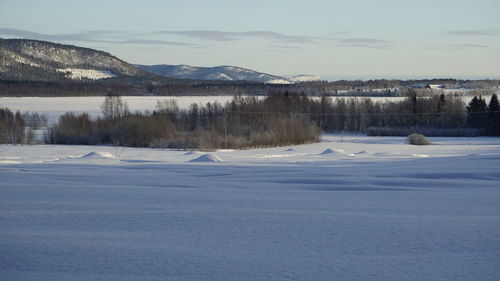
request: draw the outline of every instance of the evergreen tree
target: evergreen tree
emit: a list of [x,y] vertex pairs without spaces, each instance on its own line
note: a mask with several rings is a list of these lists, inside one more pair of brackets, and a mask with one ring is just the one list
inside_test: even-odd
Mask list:
[[475,96],[469,103],[467,107],[468,116],[467,117],[467,124],[469,127],[481,129],[488,127],[488,121],[487,108],[486,101],[480,96]]
[[488,133],[492,135],[499,136],[500,136],[500,106],[498,100],[497,94],[493,94],[490,100],[488,107],[489,116],[489,120]]

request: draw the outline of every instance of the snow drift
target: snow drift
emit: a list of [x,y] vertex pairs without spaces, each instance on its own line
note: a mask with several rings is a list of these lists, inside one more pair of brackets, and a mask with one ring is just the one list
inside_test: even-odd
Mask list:
[[204,154],[196,158],[189,161],[190,162],[210,162],[219,163],[224,162],[219,156],[212,154]]

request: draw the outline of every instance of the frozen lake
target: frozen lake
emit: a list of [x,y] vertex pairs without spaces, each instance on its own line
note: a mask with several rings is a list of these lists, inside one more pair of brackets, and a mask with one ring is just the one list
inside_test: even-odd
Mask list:
[[[22,112],[32,112],[45,113],[49,119],[49,123],[55,123],[60,116],[67,112],[87,113],[94,117],[96,117],[101,114],[101,105],[106,97],[100,96],[98,97],[0,97],[0,106],[9,108],[14,111],[18,110]],[[172,99],[176,100],[180,108],[187,108],[193,103],[200,103],[204,104],[216,101],[223,104],[232,99],[232,96],[193,96],[171,97],[145,96],[124,96],[123,98],[127,103],[131,111],[137,111],[154,110],[158,100]]]
[[[59,116],[67,112],[87,113],[94,117],[101,115],[101,105],[106,97],[98,96],[100,97],[0,97],[0,107],[7,107],[14,111],[46,113],[50,123],[54,123],[58,120]],[[232,100],[233,96],[182,96],[178,97],[138,96],[124,96],[123,98],[127,103],[131,111],[137,111],[154,110],[156,105],[157,101],[161,100],[172,99],[176,100],[180,108],[187,109],[192,103],[203,104],[216,101],[223,104]],[[399,97],[371,97],[376,101],[399,100],[404,99]],[[348,97],[338,97],[341,98],[350,98]]]
[[[98,117],[101,113],[101,105],[106,97],[98,96],[100,97],[0,97],[0,107],[7,107],[14,111],[45,113],[51,124],[55,123],[61,115],[67,112],[87,113],[93,117]],[[178,97],[138,96],[124,96],[123,98],[127,103],[131,111],[137,111],[154,110],[158,100],[175,99],[180,107],[186,109],[193,103],[202,104],[217,102],[224,104],[232,100],[233,96],[182,96]],[[389,101],[396,101],[406,99],[403,97],[368,97],[374,101],[382,102]],[[467,104],[472,98],[472,96],[464,96],[463,99]],[[349,99],[353,97],[331,97],[332,100],[341,99]],[[353,98],[362,99],[366,97],[355,97]],[[488,103],[490,97],[486,97]],[[257,98],[263,98],[262,96]]]
[[430,138],[434,146],[412,146],[404,144],[404,138],[327,135],[321,143],[296,146],[238,151],[190,152],[160,149],[46,145],[24,146],[0,145],[0,274],[2,281],[21,280],[324,280],[405,280],[496,281],[500,279],[500,138]]

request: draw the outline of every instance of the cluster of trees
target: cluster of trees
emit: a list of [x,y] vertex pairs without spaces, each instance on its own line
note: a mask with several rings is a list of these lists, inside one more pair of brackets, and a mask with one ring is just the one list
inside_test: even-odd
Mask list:
[[294,87],[290,85],[272,85],[261,83],[245,81],[207,81],[185,80],[174,80],[160,83],[156,83],[147,78],[131,76],[121,77],[104,79],[97,81],[90,81],[86,80],[78,81],[67,80],[57,81],[12,81],[0,79],[0,96],[106,96],[108,92],[119,93],[123,96],[130,96],[134,95],[139,96],[149,95],[166,96],[184,96],[188,95],[199,96],[222,95],[265,95],[268,90],[273,89],[285,89]]
[[[321,81],[316,81],[285,85],[264,83],[248,81],[229,81],[187,80],[169,78],[151,74],[144,76],[122,76],[94,81],[88,80],[70,80],[66,79],[56,80],[37,80],[9,79],[0,77],[0,96],[105,96],[110,91],[121,94],[122,96],[135,95],[177,96],[194,95],[206,96],[215,95],[257,95],[264,96],[268,91],[295,92],[303,92],[309,96],[320,96],[324,95],[335,96],[402,96],[411,85],[427,83],[444,85],[448,87],[476,89],[487,91],[500,85],[500,80],[477,80],[473,81],[448,79],[420,80],[384,80],[352,81],[342,80],[333,82]],[[421,92],[430,95],[435,95],[436,91],[429,89],[422,89]],[[36,74],[41,74],[37,69]],[[59,71],[57,75],[63,75]]]
[[486,135],[500,136],[500,107],[497,95],[493,94],[488,104],[484,98],[480,96],[479,97],[475,96],[467,106],[467,126],[481,130]]
[[27,112],[22,114],[18,111],[14,113],[8,108],[0,108],[0,143],[19,144],[32,144],[35,139],[35,134],[34,130],[43,128],[47,126],[47,118],[44,114],[32,113]]
[[108,92],[119,92],[123,95],[145,95],[149,93],[144,88],[131,86],[112,82],[106,83],[83,81],[46,82],[44,81],[0,81],[0,96],[19,97],[33,96],[44,97],[69,96],[106,96]]
[[60,117],[58,124],[51,128],[48,139],[50,143],[61,144],[107,144],[138,147],[161,147],[187,149],[211,150],[221,148],[229,148],[238,149],[256,147],[280,146],[313,142],[319,141],[322,131],[305,115],[295,115],[284,106],[290,97],[284,96],[269,97],[261,100],[254,97],[235,97],[232,102],[225,105],[215,102],[204,105],[192,104],[189,109],[184,110],[179,108],[174,100],[159,101],[154,112],[139,112],[131,113],[120,97],[109,95],[102,106],[103,118],[92,120],[88,114],[80,114],[68,113]]
[[[430,97],[420,97],[416,91],[410,90],[405,98],[395,101],[376,102],[368,98],[350,98],[310,97],[303,93],[275,90],[269,92],[267,97],[259,98],[252,96],[235,96],[232,101],[224,105],[216,102],[204,105],[193,104],[187,109],[180,109],[175,100],[158,101],[155,110],[150,112],[130,112],[126,103],[118,96],[108,95],[101,107],[102,117],[94,119],[87,114],[68,113],[60,117],[59,122],[49,130],[47,142],[57,144],[106,144],[141,147],[159,147],[208,150],[222,148],[232,148],[237,149],[255,147],[280,146],[318,141],[322,132],[366,132],[372,135],[406,135],[415,132],[431,135],[456,136],[491,135],[500,135],[500,109],[497,96],[493,95],[488,104],[482,96],[476,97],[466,106],[460,97],[442,95]],[[31,141],[25,127],[40,127],[46,125],[46,117],[35,114],[27,114],[13,113],[4,108],[0,112],[0,133],[1,143],[26,143]]]
[[8,143],[19,144],[24,142],[25,136],[25,123],[19,111],[18,110],[15,114],[7,108],[0,108],[0,143]]
[[287,97],[283,108],[295,116],[304,115],[309,116],[324,132],[337,132],[341,131],[352,132],[364,132],[371,127],[420,127],[447,128],[464,127],[466,119],[465,106],[461,99],[442,95],[430,98],[418,96],[416,91],[410,90],[407,97],[399,101],[387,101],[375,102],[369,98],[337,98],[333,99],[325,95],[319,98],[311,98],[304,94],[271,92],[269,98],[283,96]]

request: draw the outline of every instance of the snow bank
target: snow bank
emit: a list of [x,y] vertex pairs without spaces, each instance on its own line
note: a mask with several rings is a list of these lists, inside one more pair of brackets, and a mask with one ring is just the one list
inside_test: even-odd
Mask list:
[[336,154],[341,155],[345,155],[348,154],[344,151],[346,150],[340,149],[333,149],[329,148],[327,149],[326,149],[322,152],[319,154],[321,155]]
[[196,158],[189,161],[190,162],[210,162],[219,163],[224,162],[219,156],[212,154],[204,154]]
[[79,159],[118,159],[116,156],[108,152],[91,152],[89,153],[79,157]]

